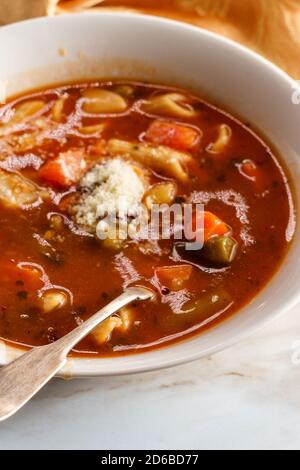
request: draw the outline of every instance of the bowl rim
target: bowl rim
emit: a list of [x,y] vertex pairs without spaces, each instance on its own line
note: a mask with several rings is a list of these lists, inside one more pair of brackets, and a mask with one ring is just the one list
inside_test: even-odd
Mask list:
[[[43,16],[27,19],[4,25],[0,27],[0,35],[7,30],[19,29],[25,26],[30,26],[35,24],[44,22],[46,23],[53,22],[66,21],[86,18],[90,19],[102,17],[113,18],[117,18],[121,21],[125,18],[135,19],[139,20],[142,19],[145,21],[154,22],[176,27],[187,31],[189,30],[200,35],[225,43],[255,59],[262,64],[266,65],[275,72],[279,73],[282,77],[287,79],[291,83],[297,84],[297,81],[281,68],[262,55],[239,42],[208,29],[178,20],[149,14],[136,12],[128,12],[106,11],[94,11],[67,13],[51,16]],[[300,90],[300,85],[298,87]]]
[[[189,353],[182,357],[166,357],[162,354],[160,359],[154,364],[143,365],[143,361],[138,361],[134,364],[129,361],[118,368],[106,369],[104,364],[113,361],[117,361],[117,358],[86,357],[80,356],[68,358],[66,365],[59,373],[59,377],[83,377],[104,376],[125,375],[152,371],[184,364],[221,351],[232,346],[254,334],[266,326],[273,320],[284,314],[295,306],[300,301],[300,289],[299,293],[295,292],[288,302],[284,304],[273,313],[262,317],[246,330],[236,332],[230,337],[225,338],[217,344]],[[176,20],[133,12],[122,12],[105,11],[101,12],[94,12],[67,14],[53,17],[42,17],[30,19],[1,27],[0,36],[8,30],[12,31],[21,29],[25,26],[30,27],[41,23],[73,21],[77,18],[86,21],[98,21],[99,17],[105,17],[122,22],[128,19],[135,21],[145,21],[149,23],[155,23],[162,28],[170,27],[177,28],[178,32],[189,32],[203,39],[226,44],[230,48],[241,53],[269,70],[283,81],[290,87],[300,91],[300,87],[296,81],[276,65],[256,52],[233,40],[208,30]],[[22,354],[25,350],[8,342],[4,342],[7,349],[13,351],[18,355]],[[146,351],[138,353],[122,356],[128,358],[144,357],[150,352]],[[175,345],[170,344],[155,350],[159,351],[170,350]],[[293,250],[292,245],[285,256]],[[188,338],[180,342],[189,342]],[[240,315],[237,311],[233,316]],[[282,265],[278,270],[282,270]],[[0,358],[0,363],[4,365]],[[273,282],[272,278],[269,283]]]

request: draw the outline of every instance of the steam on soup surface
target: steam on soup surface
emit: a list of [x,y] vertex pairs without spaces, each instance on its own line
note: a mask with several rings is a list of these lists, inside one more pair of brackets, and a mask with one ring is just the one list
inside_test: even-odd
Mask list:
[[[77,346],[78,351],[109,355],[152,347],[202,330],[231,315],[252,299],[270,279],[282,261],[293,232],[293,210],[287,176],[269,147],[247,127],[223,112],[184,91],[142,83],[100,82],[57,87],[17,98],[1,108],[0,143],[1,156],[0,167],[0,338],[28,345],[41,345],[57,340],[131,285],[144,285],[156,291],[155,301],[134,304],[124,309],[100,326]],[[186,240],[177,240],[173,233],[166,239],[142,238],[137,231],[141,220],[148,220],[153,205],[192,207],[192,228],[200,221],[204,243],[203,249],[187,250]],[[119,229],[118,235],[106,236],[110,229],[105,219],[115,213]],[[131,235],[120,236],[126,224],[131,226]],[[196,204],[205,204],[201,212],[194,210]]]

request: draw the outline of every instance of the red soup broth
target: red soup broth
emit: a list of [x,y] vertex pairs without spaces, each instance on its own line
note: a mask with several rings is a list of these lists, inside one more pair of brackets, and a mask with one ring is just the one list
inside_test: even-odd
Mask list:
[[[9,342],[30,346],[42,345],[56,340],[77,326],[131,285],[142,285],[152,288],[156,294],[154,301],[134,303],[105,330],[89,335],[76,346],[76,351],[110,356],[148,349],[198,333],[237,312],[258,294],[279,268],[293,236],[294,212],[289,179],[280,159],[265,141],[246,124],[185,91],[151,84],[109,81],[67,85],[40,90],[15,98],[1,108],[0,139],[1,158],[0,189],[0,337]],[[167,185],[169,200],[178,204],[201,203],[205,205],[206,241],[209,245],[226,236],[236,245],[233,259],[216,261],[215,256],[204,256],[202,250],[187,253],[173,239],[149,241],[127,240],[120,246],[109,246],[77,224],[72,207],[82,193],[81,181],[85,173],[108,159],[124,157],[110,150],[112,139],[127,145],[126,161],[135,162],[146,175],[147,187],[145,194],[156,194],[157,185]],[[152,159],[142,160],[143,148],[159,152],[163,149],[166,155],[184,155],[183,178],[162,165],[152,164]],[[19,201],[18,194],[30,191],[34,193],[31,198]],[[58,293],[58,300],[50,294]]]

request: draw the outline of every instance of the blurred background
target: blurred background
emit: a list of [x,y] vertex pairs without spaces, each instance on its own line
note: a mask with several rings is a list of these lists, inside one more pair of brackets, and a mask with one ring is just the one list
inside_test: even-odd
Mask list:
[[71,12],[115,10],[120,11],[134,11],[171,18],[190,23],[211,30],[240,42],[262,54],[281,67],[296,79],[300,79],[300,0],[294,0],[141,0],[0,0],[0,25],[28,18],[46,15],[62,14]]

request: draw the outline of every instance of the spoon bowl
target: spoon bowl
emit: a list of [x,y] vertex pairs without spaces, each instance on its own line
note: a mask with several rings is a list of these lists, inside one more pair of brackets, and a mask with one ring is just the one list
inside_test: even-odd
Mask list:
[[7,419],[15,413],[31,399],[65,364],[67,360],[67,356],[74,346],[97,326],[120,309],[134,301],[144,301],[153,298],[153,291],[142,287],[132,287],[127,289],[119,296],[91,317],[69,333],[55,342],[51,344],[34,348],[24,354],[19,358],[0,370],[0,421]]

